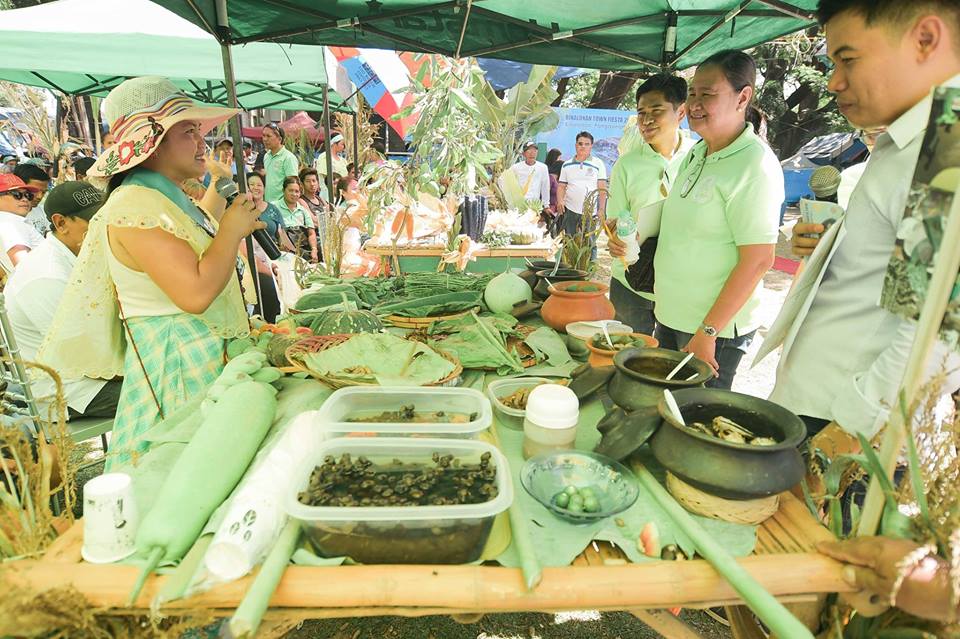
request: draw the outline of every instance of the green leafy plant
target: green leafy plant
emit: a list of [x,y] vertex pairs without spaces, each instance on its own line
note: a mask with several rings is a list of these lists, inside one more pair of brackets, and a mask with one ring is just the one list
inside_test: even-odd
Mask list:
[[592,251],[602,230],[602,222],[595,213],[598,209],[599,189],[588,193],[585,199],[582,212],[581,223],[577,233],[573,235],[563,235],[561,240],[562,246],[562,261],[568,263],[572,268],[592,273],[596,268],[596,264],[592,257]]

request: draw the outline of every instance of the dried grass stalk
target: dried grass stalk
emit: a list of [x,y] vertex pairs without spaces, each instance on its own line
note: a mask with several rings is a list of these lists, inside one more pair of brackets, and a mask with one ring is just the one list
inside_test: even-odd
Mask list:
[[[40,418],[40,430],[50,439],[49,443],[42,436],[37,438],[35,450],[28,434],[32,418],[13,411],[15,407],[5,399],[0,407],[4,417],[0,425],[0,456],[2,460],[2,473],[0,477],[0,559],[38,556],[57,537],[57,531],[51,506],[53,499],[62,499],[64,514],[58,517],[71,521],[76,497],[75,475],[77,470],[70,461],[74,445],[70,437],[66,422],[66,404],[59,375],[52,369],[39,363],[23,362],[27,369],[39,369],[51,377],[55,385],[55,396],[49,404],[48,416]],[[11,364],[11,360],[4,357],[4,364]]]

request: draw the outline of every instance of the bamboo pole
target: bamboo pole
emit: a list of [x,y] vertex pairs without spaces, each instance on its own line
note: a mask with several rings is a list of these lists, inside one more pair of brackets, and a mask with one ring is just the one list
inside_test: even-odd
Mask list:
[[[656,562],[619,566],[546,567],[538,589],[528,592],[521,569],[489,566],[405,565],[316,567],[288,566],[270,602],[271,608],[330,609],[379,609],[411,608],[485,612],[595,609],[624,610],[644,608],[707,607],[743,601],[735,589],[704,560],[692,560],[681,562]],[[127,600],[139,568],[124,565],[62,564],[33,560],[6,563],[0,570],[0,583],[7,581],[39,592],[70,584],[85,596],[92,606],[129,611]],[[734,562],[773,596],[788,598],[825,593],[846,593],[855,590],[842,577],[842,564],[816,552],[744,557]],[[249,576],[185,599],[169,602],[163,609],[170,612],[181,609],[234,610],[242,600],[254,577]],[[151,576],[134,607],[145,610],[169,577]]]
[[673,521],[694,543],[698,554],[704,557],[719,573],[725,577],[753,611],[770,629],[776,635],[793,639],[813,639],[813,635],[769,592],[740,565],[734,559],[721,545],[699,526],[645,467],[640,466],[635,469],[640,483],[667,513]]
[[300,522],[290,518],[286,524],[247,593],[229,622],[229,628],[233,637],[240,638],[256,637],[271,598],[287,567],[300,539],[301,529]]
[[[914,403],[923,383],[923,373],[935,343],[960,269],[960,195],[954,194],[946,226],[922,310],[918,321],[917,330],[897,397],[905,400],[904,405],[909,407]],[[906,430],[904,421],[905,417],[897,404],[891,411],[889,420],[884,433],[879,457],[885,475],[892,480],[897,460],[905,442]],[[873,535],[877,531],[883,509],[884,497],[878,478],[873,477],[870,482],[857,532],[861,536]]]

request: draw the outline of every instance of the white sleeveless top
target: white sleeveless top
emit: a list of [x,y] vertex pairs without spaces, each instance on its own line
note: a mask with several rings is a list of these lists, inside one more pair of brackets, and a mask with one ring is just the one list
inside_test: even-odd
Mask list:
[[108,266],[111,278],[113,280],[122,309],[121,314],[123,318],[162,316],[184,313],[145,272],[136,271],[120,262],[113,253],[112,249],[108,244],[106,248]]

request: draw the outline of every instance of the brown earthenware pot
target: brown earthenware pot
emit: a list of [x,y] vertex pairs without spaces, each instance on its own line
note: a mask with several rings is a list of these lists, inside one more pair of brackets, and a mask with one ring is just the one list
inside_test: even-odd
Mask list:
[[[541,310],[541,316],[545,323],[556,331],[564,333],[567,324],[579,321],[592,321],[613,319],[616,311],[606,295],[609,287],[604,284],[579,280],[557,283],[549,287],[550,296],[546,300]],[[590,290],[578,290],[584,288]]]

